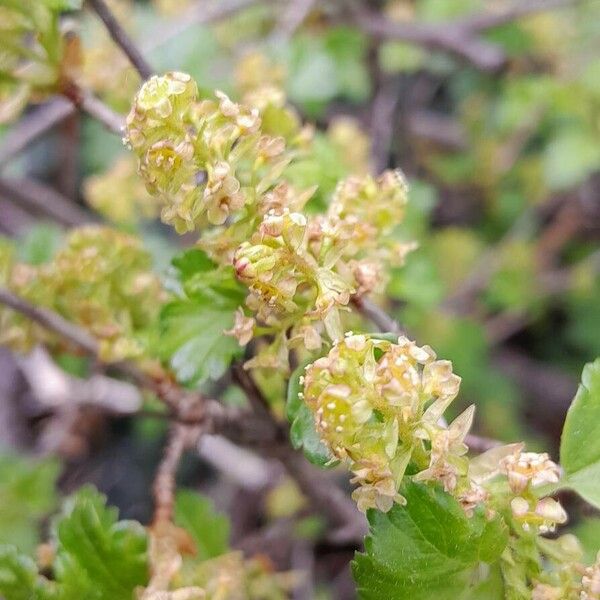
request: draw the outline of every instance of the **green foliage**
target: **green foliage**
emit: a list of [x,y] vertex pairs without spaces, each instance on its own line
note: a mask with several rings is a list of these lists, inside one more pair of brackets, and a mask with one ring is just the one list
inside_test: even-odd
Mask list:
[[291,424],[290,431],[290,440],[294,448],[303,450],[305,456],[312,463],[320,467],[331,466],[337,463],[329,450],[321,440],[316,430],[314,416],[300,395],[304,386],[301,382],[307,363],[307,361],[294,370],[289,381],[287,395],[286,414]]
[[229,549],[229,542],[230,526],[229,519],[224,515],[216,511],[212,501],[198,493],[188,490],[179,490],[176,497],[174,521],[179,526],[184,528],[193,538],[196,548],[195,558],[199,560],[205,560],[225,554]]
[[234,320],[234,311],[243,302],[244,294],[230,267],[217,268],[203,251],[195,249],[186,252],[173,260],[174,276],[180,297],[165,306],[160,314],[161,330],[157,349],[162,359],[168,361],[181,382],[198,384],[208,379],[216,379],[221,376],[234,358],[240,355],[241,350],[238,343],[234,338],[224,335],[224,331],[232,327]]
[[39,541],[39,527],[41,519],[55,509],[57,501],[55,490],[56,481],[59,471],[58,462],[49,459],[38,461],[13,455],[0,455],[0,544],[15,545],[23,554],[32,554]]
[[32,559],[19,553],[15,546],[0,545],[0,594],[7,600],[43,600],[52,598],[48,585],[44,586],[38,574],[36,565]]
[[118,521],[117,510],[105,507],[106,498],[90,487],[81,489],[65,503],[63,513],[56,518],[53,527],[53,545],[57,548],[52,568],[54,581],[49,581],[38,575],[35,563],[11,546],[0,546],[0,591],[7,600],[105,600],[131,600],[135,587],[146,584],[148,577],[147,554],[147,540],[145,531],[139,523],[130,521]]
[[322,112],[327,102],[339,97],[358,102],[365,100],[368,96],[370,89],[368,74],[364,61],[366,46],[363,35],[354,29],[343,27],[329,28],[322,36],[300,34],[294,37],[290,49],[288,66],[290,73],[287,89],[291,100],[298,103],[314,115]]
[[139,523],[131,521],[118,521],[117,509],[105,507],[106,498],[91,488],[83,488],[66,503],[65,509],[54,525],[54,533],[57,543],[57,554],[54,568],[56,579],[60,583],[63,597],[74,599],[83,597],[100,600],[130,600],[134,588],[145,583],[148,577],[146,532]]
[[600,358],[584,367],[580,386],[567,414],[561,439],[560,458],[566,477],[565,484],[575,490],[587,501],[600,509],[600,437],[598,433],[598,425],[600,421]]
[[360,598],[365,600],[385,598],[391,600],[409,598],[413,600],[452,600],[477,597],[473,588],[479,585],[478,576],[487,570],[481,563],[493,564],[499,557],[507,543],[508,533],[505,525],[499,517],[489,520],[479,511],[469,518],[453,497],[437,488],[410,482],[404,485],[402,492],[407,501],[406,506],[395,505],[388,513],[369,510],[370,535],[365,540],[365,553],[358,553],[353,564],[353,574],[357,584]]

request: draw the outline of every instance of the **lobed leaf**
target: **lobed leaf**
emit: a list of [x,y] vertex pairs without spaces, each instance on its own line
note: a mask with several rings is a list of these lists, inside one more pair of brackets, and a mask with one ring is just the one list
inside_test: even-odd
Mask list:
[[497,516],[489,521],[481,510],[469,518],[454,498],[439,488],[406,481],[401,492],[407,500],[406,506],[395,505],[388,513],[369,510],[370,535],[365,539],[365,552],[356,554],[352,567],[360,598],[367,600],[375,599],[448,600],[475,598],[476,589],[485,589],[490,598],[497,596],[496,591],[488,588],[500,585],[489,582],[482,576],[499,557],[507,544],[508,532],[505,523]]
[[561,438],[560,461],[566,476],[566,485],[574,490],[590,503],[600,509],[600,359],[596,359],[593,363],[586,364],[583,370],[581,383],[567,414]]
[[209,379],[216,379],[222,375],[234,358],[241,354],[241,348],[235,339],[223,333],[233,326],[235,309],[244,301],[244,291],[235,279],[232,269],[217,268],[204,252],[194,248],[173,259],[174,274],[179,288],[179,298],[166,305],[161,312],[161,329],[158,351],[163,360],[169,361],[179,380],[183,382],[197,384]]
[[57,554],[53,572],[61,588],[61,599],[85,598],[89,600],[131,600],[134,589],[147,583],[148,577],[147,554],[147,537],[144,529],[139,523],[132,521],[118,521],[117,509],[105,507],[106,498],[91,488],[83,488],[68,502],[64,512],[55,522],[54,529],[57,545]]

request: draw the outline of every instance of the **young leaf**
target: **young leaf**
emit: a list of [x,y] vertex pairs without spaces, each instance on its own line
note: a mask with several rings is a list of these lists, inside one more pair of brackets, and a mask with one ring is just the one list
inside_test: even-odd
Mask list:
[[566,476],[566,485],[572,488],[587,501],[600,509],[600,359],[596,359],[595,362],[587,364],[583,370],[581,383],[567,414],[561,438],[560,461]]
[[242,352],[237,340],[222,333],[233,326],[235,309],[244,301],[244,291],[236,281],[231,268],[217,268],[201,250],[193,249],[174,259],[173,264],[175,276],[179,285],[179,298],[165,306],[161,314],[161,332],[158,351],[163,359],[169,361],[179,380],[188,383],[200,383],[209,378],[216,379],[221,376],[233,359]]
[[145,585],[148,579],[147,550],[147,537],[144,529],[139,523],[131,521],[118,521],[117,509],[105,507],[105,497],[91,488],[83,488],[68,502],[63,515],[57,519],[54,527],[57,544],[57,553],[54,569],[55,576],[60,585],[61,599],[82,598],[89,600],[131,600],[135,587]]
[[361,599],[372,600],[384,598],[391,600],[409,598],[413,600],[453,600],[471,598],[479,585],[478,576],[482,570],[481,563],[494,564],[507,544],[508,534],[505,524],[498,516],[489,521],[481,510],[469,518],[454,498],[436,487],[407,481],[401,492],[407,500],[406,506],[395,505],[388,513],[369,510],[370,533],[365,542],[365,553],[357,553],[353,566],[353,573]]
[[196,557],[199,561],[216,557],[226,553],[229,549],[229,542],[230,526],[229,519],[224,515],[216,511],[212,502],[207,498],[198,493],[188,490],[182,490],[177,493],[175,507],[175,523],[186,530],[192,537],[196,546]]
[[307,459],[314,464],[321,467],[331,466],[337,463],[331,453],[321,440],[317,433],[313,414],[299,395],[303,388],[300,379],[304,373],[307,361],[294,370],[288,384],[286,411],[287,416],[291,424],[290,431],[290,440],[294,448],[298,449],[302,448]]
[[5,545],[0,545],[0,595],[6,600],[40,600],[53,597],[49,594],[50,590],[48,586],[48,593],[44,594],[44,589],[41,578],[39,577],[36,565],[32,559],[22,554],[13,546]]

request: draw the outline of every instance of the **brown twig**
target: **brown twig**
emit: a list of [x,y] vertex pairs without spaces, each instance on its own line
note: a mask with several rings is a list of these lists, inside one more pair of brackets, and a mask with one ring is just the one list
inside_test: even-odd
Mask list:
[[275,31],[272,35],[272,41],[279,42],[289,39],[302,24],[313,8],[317,0],[289,0],[282,13]]
[[355,6],[353,13],[353,19],[359,27],[369,34],[379,39],[394,39],[416,44],[432,50],[439,50],[448,52],[471,64],[482,71],[495,72],[504,66],[506,62],[506,55],[498,46],[482,40],[457,25],[421,23],[414,22],[404,23],[391,21],[373,12]]
[[104,0],[88,0],[89,3],[103,22],[110,35],[117,45],[121,48],[140,75],[143,81],[148,79],[153,75],[153,70],[149,64],[142,55],[127,33],[115,17],[107,5]]
[[163,457],[157,469],[153,485],[153,492],[155,503],[154,517],[153,521],[154,525],[172,520],[175,497],[175,482],[176,472],[184,451],[196,442],[201,433],[201,428],[178,424],[174,424],[171,429]]
[[88,91],[73,84],[64,87],[63,94],[73,103],[75,107],[86,113],[101,123],[107,129],[118,136],[122,136],[124,125],[124,118],[114,111],[95,96]]
[[[133,380],[137,385],[153,392],[169,409],[172,419],[183,424],[201,425],[211,432],[219,432],[235,441],[254,443],[276,439],[274,428],[265,426],[263,421],[259,422],[245,411],[227,407],[198,393],[180,388],[168,375],[160,379],[155,379],[139,369],[135,364],[126,362],[107,364],[108,367]],[[99,360],[99,343],[83,329],[71,323],[53,311],[35,306],[4,287],[0,287],[0,303],[9,307],[58,335],[95,359]]]
[[430,49],[448,52],[469,63],[482,71],[493,72],[499,70],[506,64],[507,56],[501,48],[480,38],[480,34],[488,30],[538,12],[575,5],[576,0],[529,0],[529,2],[522,1],[500,12],[489,11],[469,16],[449,22],[437,24],[413,22],[403,23],[390,21],[373,12],[367,10],[355,3],[352,4],[354,21],[366,32],[380,39],[397,39],[420,45]]
[[51,100],[45,104],[36,108],[8,132],[0,148],[0,167],[17,157],[24,149],[46,132],[73,114],[74,110],[70,102],[60,97]]
[[64,92],[65,98],[58,97],[37,108],[28,115],[9,131],[0,148],[0,168],[15,158],[31,144],[54,127],[75,113],[78,108],[85,112],[100,122],[110,131],[120,136],[125,120],[89,92],[72,86]]
[[0,213],[2,216],[0,223],[0,230],[12,236],[19,236],[25,233],[33,224],[33,219],[31,215],[25,211],[16,203],[12,202],[6,198],[0,197]]
[[352,303],[356,308],[366,319],[370,321],[378,328],[381,333],[392,333],[400,335],[404,333],[396,320],[393,319],[386,311],[364,296],[360,297],[357,296],[352,298]]
[[99,346],[96,340],[84,330],[74,325],[54,312],[40,307],[36,307],[4,287],[0,287],[0,303],[4,304],[53,332],[59,335],[83,350],[87,353],[96,356],[99,352]]
[[59,223],[66,226],[77,226],[97,220],[93,214],[81,208],[72,201],[50,187],[31,179],[20,179],[0,178],[0,194],[16,199],[29,210],[39,211],[51,217]]
[[319,511],[327,516],[329,520],[338,530],[330,536],[337,542],[360,539],[365,531],[365,523],[356,506],[341,489],[334,485],[306,461],[304,457],[293,449],[290,445],[287,428],[277,421],[269,408],[265,398],[248,373],[238,364],[233,369],[234,379],[243,390],[255,411],[274,426],[279,433],[280,441],[266,446],[265,451],[280,461],[290,475],[298,484],[303,493]]

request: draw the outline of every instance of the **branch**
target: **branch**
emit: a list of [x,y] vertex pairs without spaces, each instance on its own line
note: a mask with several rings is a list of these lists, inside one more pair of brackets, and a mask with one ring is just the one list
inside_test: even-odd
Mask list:
[[195,444],[201,433],[201,428],[187,425],[176,424],[171,428],[163,457],[157,469],[153,486],[153,492],[155,503],[155,509],[153,521],[154,526],[160,523],[172,521],[175,498],[175,482],[176,472],[183,454],[185,450]]
[[382,333],[386,332],[401,335],[403,334],[402,327],[384,310],[369,299],[365,297],[354,296],[352,302],[358,312],[362,314],[365,318],[373,323]]
[[101,123],[107,129],[120,137],[122,136],[125,123],[123,117],[114,111],[90,92],[73,84],[64,88],[63,93],[73,104],[73,105]]
[[265,398],[248,373],[240,364],[234,366],[233,372],[235,380],[245,393],[249,401],[257,413],[270,422],[280,435],[280,441],[266,446],[265,451],[279,460],[291,476],[298,484],[302,492],[321,513],[326,514],[330,522],[339,529],[331,537],[337,542],[352,540],[360,540],[365,532],[365,522],[354,504],[343,491],[329,481],[319,472],[307,462],[305,458],[291,447],[287,428],[277,421],[269,408]]
[[15,158],[31,144],[40,137],[75,113],[76,109],[80,109],[99,121],[111,132],[121,136],[124,123],[122,116],[117,114],[91,93],[72,86],[71,88],[65,91],[65,98],[58,97],[35,109],[10,130],[4,139],[0,151],[0,168]]
[[83,350],[90,355],[97,356],[99,352],[99,346],[96,340],[84,330],[74,325],[56,313],[43,308],[37,307],[24,300],[4,287],[0,287],[0,303],[4,304],[53,332],[59,335]]
[[485,11],[479,14],[464,18],[455,24],[473,33],[481,33],[485,31],[511,22],[536,13],[562,8],[567,8],[578,4],[581,0],[521,0],[521,1],[502,11],[495,12],[494,10]]
[[96,217],[50,187],[31,179],[18,179],[0,178],[0,193],[15,199],[30,210],[38,210],[51,217],[59,223],[66,226],[76,226],[97,221]]
[[574,5],[578,0],[522,0],[502,12],[487,11],[450,22],[437,24],[413,22],[405,23],[390,21],[377,14],[356,5],[352,9],[355,22],[367,32],[380,39],[395,39],[417,44],[430,49],[448,52],[486,72],[494,72],[506,65],[507,57],[503,50],[496,45],[479,38],[479,34],[491,29],[534,13]]
[[74,112],[73,105],[63,98],[56,98],[36,108],[8,132],[0,148],[0,168],[16,157],[29,145],[50,129],[63,121]]
[[[132,379],[137,385],[153,392],[169,409],[171,418],[182,424],[191,425],[201,425],[211,432],[219,432],[233,440],[247,443],[268,442],[276,439],[276,432],[262,421],[258,423],[253,415],[241,410],[224,406],[215,400],[209,399],[196,392],[184,390],[166,376],[162,379],[155,379],[141,370],[133,363],[121,362],[107,365],[121,374]],[[53,311],[35,306],[4,287],[0,287],[0,303],[9,307],[58,335],[99,361],[99,343],[83,329],[71,323]]]
[[353,17],[358,26],[371,35],[379,39],[391,39],[400,40],[416,44],[432,50],[439,50],[448,52],[469,63],[480,70],[488,72],[494,72],[502,68],[506,62],[506,55],[500,48],[495,45],[472,36],[465,30],[457,26],[413,22],[409,23],[394,22],[384,18],[377,14],[360,8],[355,8]]
[[115,43],[121,48],[144,81],[150,78],[153,74],[153,70],[126,32],[117,20],[105,2],[105,0],[88,0],[89,3],[103,22]]

